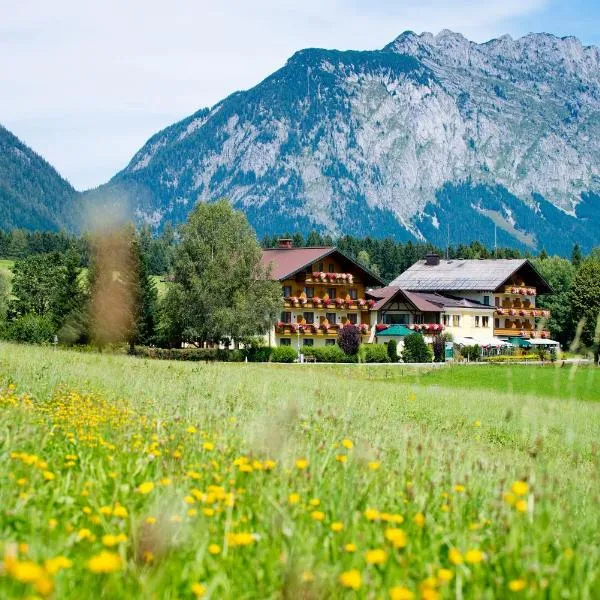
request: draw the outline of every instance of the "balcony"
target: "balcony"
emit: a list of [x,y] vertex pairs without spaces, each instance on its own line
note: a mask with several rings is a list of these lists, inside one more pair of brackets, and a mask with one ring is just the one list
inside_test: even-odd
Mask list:
[[549,310],[535,308],[515,307],[497,307],[495,310],[495,316],[520,317],[550,318],[551,314]]
[[[275,326],[275,333],[282,335],[301,335],[336,336],[343,324],[329,324],[323,323],[319,324],[291,323],[278,322]],[[366,324],[356,324],[362,335],[368,335],[370,332],[370,327]]]
[[537,292],[536,288],[527,286],[507,285],[504,289],[504,293],[507,294],[525,296],[535,296]]
[[302,296],[297,296],[284,298],[284,308],[291,308],[332,310],[336,309],[341,310],[348,310],[367,311],[371,310],[375,304],[375,301],[371,299],[361,299],[339,298],[333,299],[316,297],[310,298]]
[[549,331],[545,330],[526,329],[522,329],[514,327],[512,328],[494,328],[494,336],[514,337],[533,338],[549,339],[550,335]]
[[311,273],[307,273],[305,281],[307,283],[323,284],[342,285],[353,285],[358,283],[354,277],[354,275],[350,273],[336,273],[315,272]]

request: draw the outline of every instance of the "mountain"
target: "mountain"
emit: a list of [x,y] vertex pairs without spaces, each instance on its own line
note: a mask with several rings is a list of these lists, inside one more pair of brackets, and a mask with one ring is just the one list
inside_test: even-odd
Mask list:
[[0,229],[23,228],[33,230],[48,230],[53,231],[72,227],[77,217],[77,193],[68,182],[59,175],[53,167],[6,129],[0,126]]

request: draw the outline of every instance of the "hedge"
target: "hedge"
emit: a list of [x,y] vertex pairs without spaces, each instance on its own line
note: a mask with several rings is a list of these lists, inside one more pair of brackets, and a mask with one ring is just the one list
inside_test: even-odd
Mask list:
[[390,358],[388,354],[387,344],[362,344],[359,352],[359,356],[362,362],[369,363],[386,363],[390,362]]
[[241,362],[245,361],[246,356],[244,352],[240,350],[233,350],[214,348],[183,348],[173,349],[142,347],[136,347],[136,355],[144,357],[154,359],[189,361],[204,361],[211,362],[215,361],[230,362]]
[[297,360],[298,355],[296,350],[290,346],[280,346],[273,348],[270,357],[271,362],[286,363],[291,363]]
[[331,346],[315,347],[303,347],[303,354],[306,356],[315,356],[316,362],[323,363],[356,363],[357,359],[356,355],[346,355],[338,345],[329,345]]

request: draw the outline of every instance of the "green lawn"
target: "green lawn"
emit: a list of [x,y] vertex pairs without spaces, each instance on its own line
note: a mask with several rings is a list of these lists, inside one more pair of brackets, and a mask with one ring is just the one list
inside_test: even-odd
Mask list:
[[[508,366],[456,367],[418,373],[403,367],[181,363],[0,344],[0,528],[9,567],[0,578],[1,598],[53,591],[56,598],[204,597],[221,598],[411,598],[586,598],[596,598],[600,577],[598,530],[600,405],[597,401],[597,370]],[[43,561],[59,556],[65,568],[57,572]]]
[[5,275],[10,279],[12,276],[12,272],[11,270],[14,263],[14,261],[13,260],[5,259],[0,259],[0,273],[4,274]]

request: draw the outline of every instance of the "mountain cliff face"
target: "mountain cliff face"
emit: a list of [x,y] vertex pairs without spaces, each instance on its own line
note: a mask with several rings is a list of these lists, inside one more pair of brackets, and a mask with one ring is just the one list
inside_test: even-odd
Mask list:
[[297,52],[285,66],[251,90],[234,94],[210,109],[203,110],[155,135],[133,158],[127,168],[94,193],[92,199],[124,206],[139,219],[159,226],[167,220],[182,221],[195,202],[227,197],[246,213],[259,233],[317,229],[331,233],[427,239],[439,244],[467,242],[475,238],[490,244],[497,230],[497,243],[566,253],[575,240],[587,249],[600,240],[600,53],[596,47],[583,47],[577,39],[534,34],[515,40],[507,36],[479,45],[459,35],[445,30],[438,35],[405,33],[380,51],[346,52],[311,49]]
[[36,230],[57,230],[71,227],[76,210],[75,204],[77,194],[70,184],[57,173],[54,168],[7,130],[0,125],[0,229],[22,228]]

